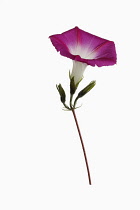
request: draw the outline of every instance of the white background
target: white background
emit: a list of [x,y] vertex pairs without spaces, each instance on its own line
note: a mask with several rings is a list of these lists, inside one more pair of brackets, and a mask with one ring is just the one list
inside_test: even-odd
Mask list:
[[[135,210],[140,210],[140,133],[139,129],[140,119],[140,80],[139,49],[140,45],[139,18],[140,20],[138,1],[126,1],[96,0],[77,1],[17,0],[0,0],[0,210],[43,210],[68,209],[120,210],[128,209]],[[80,142],[71,112],[63,111],[55,85],[61,82],[67,91],[69,91],[69,84],[68,73],[72,66],[72,61],[58,54],[48,38],[51,35],[68,30],[76,26],[98,36],[115,41],[118,58],[118,63],[114,66],[101,68],[88,66],[80,89],[93,80],[97,81],[96,87],[79,102],[84,105],[76,111],[86,147],[91,173],[93,185],[89,187],[83,155]]]

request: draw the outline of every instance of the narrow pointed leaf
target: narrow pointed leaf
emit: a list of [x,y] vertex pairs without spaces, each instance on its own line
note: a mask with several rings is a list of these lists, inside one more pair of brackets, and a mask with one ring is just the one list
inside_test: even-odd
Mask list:
[[56,87],[60,95],[60,99],[63,104],[65,103],[66,99],[66,95],[64,90],[61,84],[57,85],[56,86]]
[[72,96],[75,92],[77,88],[74,81],[74,77],[73,77],[71,78],[70,79],[70,92]]
[[88,84],[90,85],[88,85],[82,90],[78,93],[77,99],[82,97],[86,94],[95,86],[96,82],[97,81],[93,81]]
[[70,92],[72,96],[76,91],[76,89],[77,89],[79,84],[82,80],[83,78],[80,79],[79,82],[78,81],[75,85],[74,77],[70,77]]

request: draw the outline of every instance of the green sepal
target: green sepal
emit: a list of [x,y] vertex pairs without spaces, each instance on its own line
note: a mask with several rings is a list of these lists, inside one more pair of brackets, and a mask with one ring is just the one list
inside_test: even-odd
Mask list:
[[71,78],[70,79],[70,94],[73,95],[75,93],[76,89],[77,89],[74,81],[74,77],[73,77]]
[[60,99],[63,104],[65,103],[66,99],[66,95],[64,90],[61,84],[57,85],[56,86],[56,87],[60,95]]
[[77,99],[82,97],[86,94],[95,86],[96,82],[97,81],[91,81],[85,88],[78,93]]
[[80,82],[81,82],[83,78],[81,78],[81,80],[75,84],[74,77],[70,77],[70,94],[73,95],[75,93],[78,86]]

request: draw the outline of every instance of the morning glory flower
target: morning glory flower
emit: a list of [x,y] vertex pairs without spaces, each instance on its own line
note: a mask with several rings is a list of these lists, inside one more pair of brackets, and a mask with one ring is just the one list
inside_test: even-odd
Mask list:
[[[72,111],[81,143],[82,148],[86,165],[89,183],[91,186],[91,179],[88,161],[84,144],[83,140],[78,121],[76,116],[75,109],[80,107],[77,107],[77,101],[84,96],[96,85],[96,81],[92,81],[84,88],[77,94],[78,85],[81,81],[83,77],[83,73],[88,65],[101,67],[104,66],[108,66],[116,64],[117,57],[116,54],[115,45],[113,41],[110,41],[91,34],[76,27],[61,34],[53,35],[49,37],[56,50],[60,52],[61,55],[73,60],[73,66],[72,70],[70,74],[70,93],[69,104],[67,104],[67,100],[66,94],[64,89],[60,83],[56,87],[59,93],[61,102],[63,103],[65,110]],[[75,93],[77,95],[75,98]]]
[[91,34],[85,31],[84,31],[77,27],[74,28],[69,30],[61,34],[58,34],[50,36],[51,41],[57,51],[60,51],[60,54],[73,60],[73,68],[71,74],[72,78],[74,76],[75,83],[79,82],[82,79],[85,68],[86,69],[87,65],[102,67],[103,66],[108,66],[116,64],[116,54],[115,45],[113,41],[110,41]]

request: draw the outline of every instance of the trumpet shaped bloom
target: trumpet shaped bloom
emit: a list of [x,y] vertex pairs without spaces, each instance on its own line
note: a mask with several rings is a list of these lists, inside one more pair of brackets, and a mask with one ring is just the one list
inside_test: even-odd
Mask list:
[[82,30],[77,27],[74,28],[69,30],[61,34],[58,34],[50,36],[51,41],[57,51],[60,51],[60,54],[73,60],[73,68],[71,76],[74,76],[76,81],[75,82],[82,78],[82,75],[87,65],[95,66],[95,65],[99,67],[112,65],[116,64],[116,54],[115,45],[113,41],[110,41],[91,34]]
[[70,98],[69,105],[66,104],[66,96],[65,91],[62,86],[61,84],[57,85],[56,86],[60,96],[60,99],[66,109],[67,110],[72,111],[77,128],[79,135],[84,155],[87,171],[89,183],[91,186],[91,181],[90,172],[87,159],[86,152],[83,141],[79,126],[75,112],[75,109],[78,108],[76,104],[79,99],[80,98],[84,96],[95,86],[96,82],[97,81],[93,81],[88,84],[85,88],[80,91],[74,101],[73,102],[73,97],[76,92],[77,88],[83,77],[84,70],[86,69],[87,65],[95,66],[95,65],[99,67],[112,65],[116,64],[117,57],[116,54],[115,45],[113,41],[110,41],[91,34],[82,30],[77,27],[76,27],[61,34],[59,34],[53,35],[49,37],[56,50],[60,52],[61,55],[71,59],[73,60],[73,66],[72,71],[70,75]]

